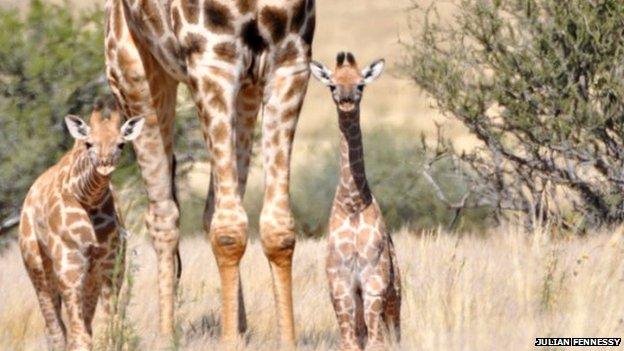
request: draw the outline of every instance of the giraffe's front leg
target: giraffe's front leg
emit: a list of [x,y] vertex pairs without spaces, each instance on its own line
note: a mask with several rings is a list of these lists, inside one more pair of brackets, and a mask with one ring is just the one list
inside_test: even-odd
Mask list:
[[[339,327],[341,337],[340,346],[340,351],[357,351],[361,350],[358,335],[358,323],[357,319],[360,312],[357,308],[361,308],[361,301],[359,301],[353,286],[353,280],[346,268],[339,265],[328,265],[327,270],[331,299]],[[332,253],[330,255],[330,262]]]
[[383,320],[384,298],[383,296],[364,292],[363,296],[364,304],[364,316],[368,333],[365,351],[379,351],[386,350],[387,348],[384,341],[385,327]]
[[[253,145],[254,129],[262,99],[262,92],[260,86],[249,81],[244,81],[241,86],[236,99],[235,137],[236,147],[236,154],[239,192],[242,199],[244,197],[246,187]],[[215,177],[213,174],[210,181],[208,194],[204,211],[204,229],[209,232],[214,213],[215,199],[215,194],[214,183]],[[243,334],[247,327],[242,285],[239,277],[238,302],[239,306],[238,311],[238,331]]]
[[79,249],[71,249],[61,244],[58,247],[60,260],[56,258],[53,263],[56,276],[58,277],[61,296],[66,309],[68,322],[67,349],[71,351],[78,350],[91,350],[91,333],[85,322],[84,300],[85,296],[84,291],[84,285],[87,279],[88,264],[88,260]]
[[[189,46],[187,61],[190,85],[197,107],[202,126],[202,130],[207,143],[211,158],[211,170],[214,195],[214,207],[209,203],[204,225],[207,230],[219,270],[221,281],[221,309],[222,339],[226,344],[235,340],[240,329],[238,324],[239,313],[242,309],[239,293],[241,289],[239,271],[239,263],[245,251],[247,239],[247,216],[242,204],[234,136],[235,100],[240,88],[239,82],[243,65],[235,50],[236,46],[235,38],[221,37],[217,40],[209,41],[198,32],[187,36],[184,45]],[[213,50],[216,45],[233,51],[224,58],[216,54],[220,50]]]
[[387,330],[384,320],[387,301],[387,297],[386,293],[389,287],[388,264],[388,258],[386,254],[382,254],[379,261],[366,268],[361,276],[364,314],[364,318],[368,332],[365,351],[369,351],[386,350],[385,337]]
[[83,317],[85,325],[89,334],[92,334],[92,323],[96,308],[101,287],[101,282],[99,274],[99,270],[94,271],[90,270],[86,275],[84,284],[83,293]]
[[[262,139],[265,182],[265,192],[260,221],[260,233],[264,251],[269,260],[273,282],[278,326],[282,344],[286,346],[293,346],[295,342],[294,320],[293,315],[291,264],[295,246],[295,222],[291,209],[289,189],[290,185],[290,159],[296,125],[306,90],[309,76],[308,61],[306,54],[302,52],[296,60],[275,68],[270,77],[265,94],[268,98],[265,105],[262,124]],[[283,47],[290,47],[286,43]],[[275,56],[280,57],[279,53]]]

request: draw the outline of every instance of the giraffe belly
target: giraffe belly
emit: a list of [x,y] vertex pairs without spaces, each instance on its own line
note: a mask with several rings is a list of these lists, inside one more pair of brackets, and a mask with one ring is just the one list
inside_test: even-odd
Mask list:
[[186,63],[183,56],[180,43],[175,35],[171,19],[171,7],[173,0],[146,0],[142,1],[130,0],[122,0],[128,10],[131,20],[127,21],[129,27],[137,39],[144,44],[161,66],[170,76],[179,81],[187,81]]
[[[213,0],[209,2],[191,2],[176,0],[108,0],[112,1],[123,1],[130,16],[128,24],[137,40],[144,44],[166,72],[178,81],[188,82],[187,59],[193,50],[197,50],[197,40],[190,40],[199,36],[205,41],[202,50],[209,50],[208,56],[216,59],[238,57],[244,67],[243,74],[256,82],[264,73],[265,53],[270,52],[284,62],[309,55],[315,25],[313,0],[259,0],[255,2],[236,2],[224,0]],[[235,52],[224,52],[213,47],[219,43],[234,43],[236,47]],[[307,60],[301,60],[303,69],[307,69]]]

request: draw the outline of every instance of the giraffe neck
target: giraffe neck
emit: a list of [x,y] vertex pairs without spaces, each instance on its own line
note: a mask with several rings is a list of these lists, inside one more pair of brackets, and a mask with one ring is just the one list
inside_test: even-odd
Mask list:
[[70,191],[79,202],[88,207],[96,207],[102,203],[107,197],[109,191],[110,175],[105,176],[97,172],[96,168],[90,158],[85,145],[81,142],[77,142],[73,150],[73,161],[69,172],[68,185]]
[[362,137],[359,119],[359,108],[352,112],[344,112],[339,110],[339,126],[341,134],[340,151],[340,163],[341,167],[340,180],[336,194],[335,202],[340,206],[348,213],[358,213],[367,207],[372,202],[372,195],[366,177],[364,163]]

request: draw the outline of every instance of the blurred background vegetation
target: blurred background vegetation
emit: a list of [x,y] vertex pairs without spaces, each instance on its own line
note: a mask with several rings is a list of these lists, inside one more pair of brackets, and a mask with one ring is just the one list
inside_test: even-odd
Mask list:
[[0,8],[0,138],[3,142],[0,148],[0,218],[4,218],[18,211],[26,191],[37,175],[53,163],[72,143],[62,124],[63,117],[69,113],[85,115],[88,107],[104,85],[102,45],[101,11],[86,12],[75,15],[71,13],[68,6],[52,6],[39,1],[32,1],[28,12],[24,13]]
[[420,25],[412,42],[406,46],[407,55],[403,70],[434,99],[439,110],[463,124],[472,135],[479,139],[479,146],[459,156],[474,193],[478,195],[470,206],[491,206],[500,217],[512,212],[520,215],[529,224],[548,222],[576,232],[583,232],[592,227],[616,225],[624,221],[624,59],[624,2],[617,0],[574,0],[564,1],[542,0],[458,0],[452,21],[442,21],[436,6],[430,6],[417,12]]

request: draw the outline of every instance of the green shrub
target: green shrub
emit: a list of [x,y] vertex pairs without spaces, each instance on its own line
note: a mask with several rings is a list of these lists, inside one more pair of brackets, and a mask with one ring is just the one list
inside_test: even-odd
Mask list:
[[0,220],[17,211],[30,185],[41,172],[55,162],[58,158],[73,142],[68,134],[64,132],[63,117],[68,114],[88,115],[95,96],[106,87],[103,68],[103,11],[95,10],[74,15],[69,4],[54,5],[38,0],[32,0],[26,13],[0,7],[0,141]]
[[472,134],[482,142],[483,148],[463,156],[479,188],[480,202],[487,203],[501,213],[511,211],[524,214],[531,221],[546,219],[573,229],[580,224],[567,220],[570,211],[561,208],[561,204],[581,214],[587,225],[616,224],[624,221],[624,73],[622,66],[624,60],[624,2],[617,0],[572,0],[566,1],[544,0],[464,0],[457,2],[452,21],[443,21],[436,14],[435,7],[421,12],[423,18],[413,17],[421,29],[406,48],[405,73],[435,100],[440,111],[464,124]]

